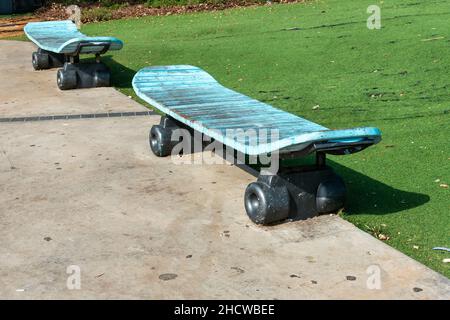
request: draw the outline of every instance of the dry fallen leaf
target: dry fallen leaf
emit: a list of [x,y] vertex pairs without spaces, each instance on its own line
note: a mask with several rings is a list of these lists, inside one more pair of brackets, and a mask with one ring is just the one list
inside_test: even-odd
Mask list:
[[378,233],[378,239],[383,241],[388,240],[389,240],[389,237],[385,235],[380,233],[379,235]]
[[443,39],[445,38],[442,36],[437,36],[439,37],[434,37],[420,40],[425,42],[427,41],[431,41]]

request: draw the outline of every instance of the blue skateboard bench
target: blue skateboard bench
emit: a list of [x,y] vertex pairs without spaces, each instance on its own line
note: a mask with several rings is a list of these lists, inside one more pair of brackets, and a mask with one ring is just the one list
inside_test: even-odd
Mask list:
[[[39,70],[48,69],[56,67],[64,67],[57,72],[57,83],[59,88],[63,90],[78,88],[82,88],[106,86],[110,86],[110,71],[104,64],[100,62],[100,55],[105,53],[109,50],[119,50],[123,47],[123,43],[119,40],[113,37],[90,37],[80,33],[72,21],[61,21],[31,22],[25,26],[24,31],[28,38],[38,46],[38,51],[32,53],[32,64],[35,70]],[[80,63],[79,58],[79,54],[94,54],[96,57],[96,63]]]
[[[381,133],[379,129],[372,127],[332,130],[297,116],[273,107],[222,86],[209,74],[197,67],[185,65],[159,66],[144,68],[137,73],[133,80],[133,88],[138,96],[164,113],[159,125],[152,126],[149,137],[150,147],[156,156],[168,156],[178,141],[172,141],[172,131],[178,128],[196,130],[245,155],[257,155],[278,152],[281,159],[297,158],[316,153],[316,163],[311,166],[282,168],[274,175],[259,175],[258,181],[250,184],[246,190],[244,200],[246,211],[252,221],[261,224],[268,224],[288,218],[305,219],[321,213],[335,212],[343,207],[345,199],[345,186],[341,178],[335,174],[331,168],[326,165],[326,154],[343,155],[358,152],[381,141]],[[244,130],[277,130],[278,138],[274,141],[259,141],[258,136],[251,136],[245,139],[230,138],[226,130],[238,128]]]

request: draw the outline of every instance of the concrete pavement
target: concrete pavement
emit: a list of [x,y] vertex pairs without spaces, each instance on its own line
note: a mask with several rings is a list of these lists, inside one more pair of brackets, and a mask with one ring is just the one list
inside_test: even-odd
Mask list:
[[[269,227],[260,227],[249,222],[243,206],[243,195],[246,185],[256,178],[233,165],[175,165],[167,158],[156,158],[149,150],[147,138],[149,128],[159,120],[158,115],[147,116],[19,122],[0,122],[0,298],[13,299],[95,298],[190,299],[222,298],[227,299],[343,299],[450,299],[450,281],[444,277],[379,241],[336,216],[331,215]],[[144,111],[143,107],[111,88],[102,88],[62,92],[56,88],[56,70],[34,72],[31,66],[32,44],[23,42],[0,41],[0,118],[90,113]],[[81,288],[72,290],[67,287],[69,265],[81,270]],[[373,289],[379,278],[381,289]]]

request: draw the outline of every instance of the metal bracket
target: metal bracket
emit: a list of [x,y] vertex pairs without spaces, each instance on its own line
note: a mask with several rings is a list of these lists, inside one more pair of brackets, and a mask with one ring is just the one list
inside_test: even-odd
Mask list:
[[361,151],[366,148],[374,144],[374,141],[370,139],[356,142],[326,142],[312,143],[305,148],[299,151],[280,153],[280,159],[292,159],[296,158],[303,157],[314,152],[320,153],[324,153],[336,155],[352,154]]
[[75,51],[71,56],[79,56],[79,53],[80,55],[82,49],[86,47],[102,47],[102,48],[98,53],[97,51],[96,56],[99,55],[101,55],[105,53],[110,49],[111,43],[112,42],[94,42],[85,41],[78,43],[77,49]]

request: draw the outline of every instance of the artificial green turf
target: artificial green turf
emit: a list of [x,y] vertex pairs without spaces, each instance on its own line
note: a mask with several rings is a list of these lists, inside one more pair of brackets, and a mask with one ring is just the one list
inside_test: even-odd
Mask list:
[[[105,59],[112,69],[115,86],[128,95],[134,96],[131,86],[131,78],[137,70],[148,65],[193,64],[205,69],[226,86],[331,128],[344,128],[358,126],[377,126],[383,131],[383,142],[360,153],[348,156],[329,156],[330,162],[343,177],[348,187],[348,202],[344,217],[366,231],[374,230],[389,236],[387,243],[449,277],[450,268],[441,261],[450,254],[431,250],[435,246],[450,246],[450,189],[442,188],[439,184],[450,184],[450,63],[448,56],[450,45],[450,7],[447,0],[395,0],[381,1],[326,0],[317,2],[245,8],[216,12],[160,17],[149,17],[85,25],[82,31],[94,35],[113,35],[125,41],[125,48]],[[366,27],[367,7],[375,3],[381,7],[382,30],[370,30]]]

